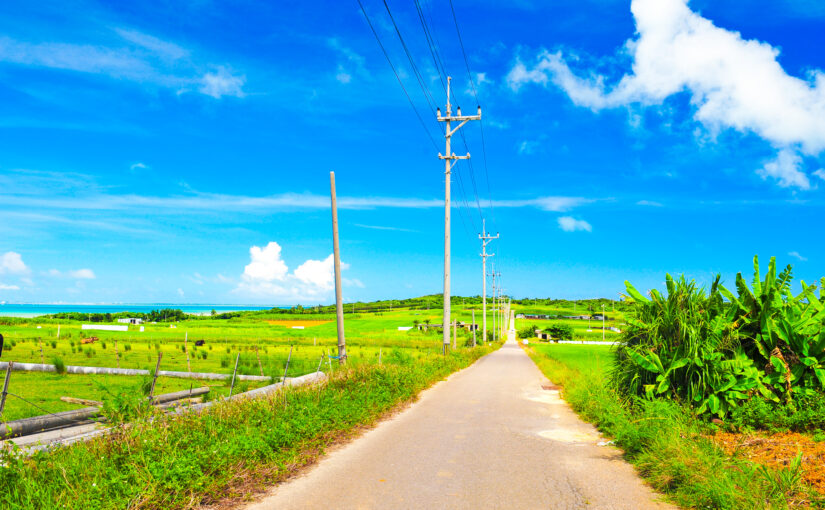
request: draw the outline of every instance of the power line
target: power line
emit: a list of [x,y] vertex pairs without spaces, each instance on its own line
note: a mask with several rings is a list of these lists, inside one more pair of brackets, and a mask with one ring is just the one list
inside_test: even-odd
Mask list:
[[414,74],[425,97],[429,105],[432,112],[434,113],[436,109],[435,101],[418,69],[412,56],[396,23],[386,0],[383,0],[383,3],[401,43],[403,49],[409,61]]
[[395,76],[405,95],[413,109],[422,127],[426,132],[435,150],[439,150],[430,131],[427,127],[424,121],[404,85],[384,46],[381,41],[379,36],[374,27],[361,1],[362,0],[357,0],[360,8],[373,34],[381,49]]
[[[480,104],[472,75],[470,69],[460,30],[452,0],[449,0],[456,30],[465,64],[466,71],[470,82],[473,95],[476,100],[477,104]],[[492,199],[492,195],[489,180],[489,173],[487,161],[487,154],[483,126],[483,122],[478,123],[480,127],[484,164],[486,181],[488,190],[489,206],[491,214],[494,223],[495,225],[495,219]]]

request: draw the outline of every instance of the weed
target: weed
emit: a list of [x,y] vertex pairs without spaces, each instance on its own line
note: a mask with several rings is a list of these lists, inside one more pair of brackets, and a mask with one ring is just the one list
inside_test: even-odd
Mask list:
[[802,459],[802,452],[800,452],[785,469],[772,469],[766,466],[758,466],[757,471],[766,485],[769,499],[773,501],[779,498],[783,498],[787,503],[787,498],[799,492],[801,488],[802,476],[802,471],[801,467]]

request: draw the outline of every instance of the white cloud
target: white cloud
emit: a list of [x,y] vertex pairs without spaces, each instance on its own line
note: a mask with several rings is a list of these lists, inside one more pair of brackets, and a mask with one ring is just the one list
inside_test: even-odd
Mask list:
[[95,273],[91,269],[85,268],[83,269],[73,270],[68,273],[71,278],[78,279],[95,279],[96,277]]
[[217,99],[224,96],[245,97],[242,88],[246,80],[245,76],[235,76],[227,69],[223,67],[219,67],[216,72],[205,73],[201,80],[201,84],[199,91],[204,94]]
[[[507,76],[508,85],[515,91],[529,82],[546,86],[552,84],[564,90],[575,104],[597,110],[634,104],[653,105],[661,104],[669,97],[685,91],[690,94],[696,120],[713,132],[726,129],[755,133],[779,149],[815,155],[825,150],[825,74],[818,70],[811,71],[805,80],[787,74],[777,60],[779,50],[766,43],[743,39],[739,33],[723,29],[690,10],[686,0],[633,0],[630,7],[636,21],[638,38],[627,42],[624,49],[633,60],[632,70],[611,87],[606,86],[604,77],[590,73],[586,78],[575,75],[562,52],[541,51],[531,69],[518,60]],[[806,180],[794,173],[776,175],[782,185],[807,189]]]
[[202,69],[216,66],[190,58],[189,51],[173,43],[134,30],[114,29],[120,38],[100,44],[87,44],[67,42],[31,42],[15,40],[8,37],[0,37],[0,62],[8,62],[21,65],[93,74],[140,83],[147,83],[166,88],[177,89],[180,94],[194,87],[199,87],[200,92],[215,98],[229,95],[243,97],[242,87],[246,77],[233,75],[224,67],[216,67],[217,71],[204,73]]
[[764,179],[770,177],[776,179],[780,187],[797,187],[804,190],[810,189],[810,182],[808,176],[799,168],[803,165],[801,156],[791,149],[783,149],[778,152],[776,159],[766,162],[762,168],[757,170],[757,174]]
[[175,44],[138,31],[117,28],[115,30],[122,38],[146,49],[156,54],[172,60],[180,59],[188,56],[190,52],[187,50]]
[[9,285],[1,283],[0,284],[0,290],[10,290],[14,291],[16,290],[20,290],[20,287],[15,285]]
[[130,166],[130,170],[134,172],[134,171],[142,169],[147,169],[148,167],[147,165],[141,162],[138,162],[131,165]]
[[566,232],[585,231],[590,232],[592,231],[592,227],[587,221],[583,220],[578,220],[572,217],[568,216],[563,216],[558,218],[558,223],[560,228]]
[[[296,301],[319,298],[329,294],[334,288],[334,270],[332,254],[322,260],[309,259],[302,263],[291,274],[282,258],[280,244],[271,241],[263,248],[254,246],[250,249],[251,263],[246,266],[240,282],[232,292],[249,296]],[[364,286],[358,280],[347,280],[353,286]],[[342,261],[341,266],[342,270],[348,269],[349,265]]]
[[796,258],[801,261],[803,261],[803,262],[808,260],[807,258],[802,256],[799,252],[795,251],[792,251],[787,254],[790,256]]
[[296,278],[306,284],[316,287],[321,290],[330,290],[334,289],[334,263],[333,256],[331,253],[327,258],[322,261],[318,260],[308,260],[295,269],[294,274]]
[[825,180],[825,169],[819,169],[813,172],[814,177],[815,176],[823,180]]
[[24,275],[29,273],[30,271],[23,261],[22,257],[19,253],[10,251],[0,256],[0,274],[11,274]]
[[180,297],[184,297],[185,294],[182,288],[178,288],[177,291],[177,292]]
[[658,202],[645,200],[641,200],[637,202],[636,201],[636,205],[642,206],[659,207],[663,207],[663,204]]
[[263,248],[256,246],[249,248],[251,261],[245,268],[242,279],[248,282],[271,282],[275,280],[283,280],[288,272],[288,267],[281,257],[281,248],[279,244],[275,242],[270,242]]

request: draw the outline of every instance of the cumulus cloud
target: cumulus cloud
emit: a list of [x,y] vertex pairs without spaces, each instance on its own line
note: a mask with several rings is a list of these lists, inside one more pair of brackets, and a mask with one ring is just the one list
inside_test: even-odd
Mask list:
[[217,99],[224,96],[245,97],[242,88],[246,80],[245,76],[234,76],[227,68],[221,67],[215,72],[206,73],[202,78],[199,92]]
[[813,171],[813,175],[823,180],[825,180],[825,169],[819,169],[814,172]]
[[[253,246],[250,250],[251,263],[246,266],[240,282],[232,292],[251,296],[298,301],[322,297],[334,289],[334,260],[332,254],[322,260],[309,259],[302,263],[291,274],[282,257],[282,247],[276,242],[269,242],[264,248]],[[348,280],[347,283],[353,286],[364,286],[356,280]],[[341,262],[342,269],[348,269],[350,265]]]
[[30,273],[29,269],[23,261],[21,255],[16,252],[9,251],[0,256],[0,274],[5,274],[24,275]]
[[559,226],[562,230],[568,232],[583,231],[592,232],[592,227],[587,221],[583,220],[579,220],[569,216],[563,216],[558,218],[558,222]]
[[607,86],[605,77],[592,73],[580,77],[569,67],[573,59],[560,52],[541,51],[531,67],[518,60],[507,76],[508,85],[515,91],[530,83],[561,88],[575,104],[595,111],[634,104],[651,105],[661,104],[669,97],[683,92],[690,93],[694,119],[713,132],[728,129],[754,133],[769,142],[780,151],[775,167],[760,169],[760,175],[777,179],[780,186],[808,189],[810,184],[799,166],[789,155],[797,152],[815,156],[825,150],[825,73],[818,70],[812,71],[804,79],[787,74],[777,60],[779,50],[764,42],[744,39],[739,33],[718,27],[689,8],[686,0],[632,0],[631,10],[636,22],[638,37],[627,42],[624,48],[633,61],[632,70],[612,86]]
[[804,262],[808,260],[806,257],[802,256],[799,252],[795,251],[792,251],[788,253],[788,255],[797,259]]
[[242,279],[248,282],[271,282],[275,280],[283,280],[288,272],[288,267],[281,257],[281,248],[279,244],[275,242],[270,242],[263,248],[256,246],[250,247],[250,254],[251,262],[245,268]]

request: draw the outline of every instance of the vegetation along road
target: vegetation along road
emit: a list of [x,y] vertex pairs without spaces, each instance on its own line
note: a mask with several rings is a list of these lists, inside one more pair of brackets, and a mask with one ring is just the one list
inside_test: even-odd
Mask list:
[[423,393],[418,402],[353,442],[330,454],[304,475],[274,488],[265,498],[249,506],[247,510],[332,507],[351,508],[669,508],[656,500],[658,496],[641,482],[630,465],[624,462],[619,451],[609,446],[599,446],[600,437],[596,429],[580,420],[554,390],[543,389],[550,384],[514,340],[515,332],[511,328],[509,341],[500,349]]

